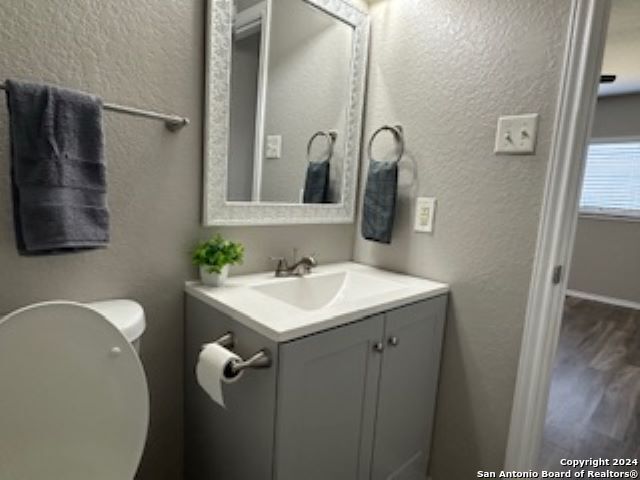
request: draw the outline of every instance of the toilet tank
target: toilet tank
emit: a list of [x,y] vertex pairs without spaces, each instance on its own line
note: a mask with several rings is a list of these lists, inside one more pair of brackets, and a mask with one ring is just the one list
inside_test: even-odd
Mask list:
[[138,353],[140,352],[140,341],[146,326],[145,314],[141,305],[134,301],[126,299],[115,299],[86,303],[87,306],[101,314],[117,328],[118,328],[131,344]]

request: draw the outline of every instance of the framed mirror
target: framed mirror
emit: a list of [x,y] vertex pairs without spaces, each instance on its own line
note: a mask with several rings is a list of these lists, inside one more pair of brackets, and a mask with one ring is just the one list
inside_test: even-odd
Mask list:
[[316,223],[349,223],[354,221],[355,202],[369,30],[368,16],[346,0],[209,0],[206,67],[205,149],[203,224],[208,225],[266,225]]

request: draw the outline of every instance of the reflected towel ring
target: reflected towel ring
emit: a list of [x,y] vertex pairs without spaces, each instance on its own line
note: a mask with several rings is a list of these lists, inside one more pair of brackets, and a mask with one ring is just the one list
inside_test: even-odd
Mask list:
[[320,136],[326,137],[328,149],[327,147],[328,154],[326,158],[321,161],[329,161],[333,157],[335,144],[338,135],[336,131],[318,131],[312,135],[308,142],[307,147],[307,161],[311,164],[311,148],[315,139]]
[[389,125],[383,125],[374,132],[371,137],[368,144],[368,153],[369,161],[373,160],[372,153],[372,146],[374,141],[378,134],[384,131],[389,131],[393,134],[395,141],[398,154],[397,158],[395,160],[396,163],[400,161],[404,153],[405,149],[405,142],[403,128],[401,125],[397,125],[393,126]]

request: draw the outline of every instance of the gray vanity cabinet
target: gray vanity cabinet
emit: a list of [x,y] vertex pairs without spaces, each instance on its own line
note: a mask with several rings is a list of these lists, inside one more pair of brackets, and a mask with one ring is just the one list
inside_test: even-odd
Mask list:
[[280,349],[280,364],[278,384],[278,417],[276,429],[276,453],[275,476],[278,480],[364,480],[370,478],[370,462],[373,440],[381,356],[373,347],[381,339],[384,332],[384,315],[377,315],[362,321],[284,344]]
[[444,296],[390,311],[385,314],[385,347],[380,373],[375,435],[372,462],[371,480],[409,480],[424,479],[427,466],[436,396],[446,300]]
[[[188,295],[187,300],[186,390],[187,480],[354,480],[425,480],[428,461],[447,297],[443,295],[404,306],[345,325],[286,342],[276,343],[239,324],[209,305]],[[214,404],[198,386],[193,373],[200,345],[213,340],[227,331],[234,331],[242,357],[266,346],[272,353],[274,364],[269,369],[252,371],[224,391],[229,401],[226,410]]]
[[281,345],[279,351],[278,402],[277,406],[275,476],[276,480],[425,480],[439,368],[439,362],[446,304],[446,297],[442,296],[391,310],[356,323]]

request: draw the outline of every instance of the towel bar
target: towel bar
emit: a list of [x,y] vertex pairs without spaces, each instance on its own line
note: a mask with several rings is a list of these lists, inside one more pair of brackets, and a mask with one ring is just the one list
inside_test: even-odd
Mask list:
[[[128,115],[159,120],[164,122],[167,129],[171,131],[176,131],[190,124],[190,122],[188,118],[170,114],[166,114],[153,111],[145,110],[113,103],[103,103],[103,109],[119,113],[123,113]],[[0,90],[7,90],[4,83],[0,85]]]

